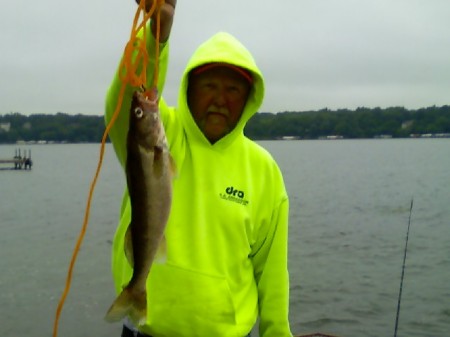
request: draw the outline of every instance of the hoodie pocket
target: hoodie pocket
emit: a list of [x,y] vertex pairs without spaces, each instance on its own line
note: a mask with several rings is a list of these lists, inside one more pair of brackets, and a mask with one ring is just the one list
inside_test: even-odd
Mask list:
[[163,265],[155,264],[148,279],[147,288],[148,307],[146,332],[159,336],[169,336],[173,337],[180,336],[237,336],[235,311],[229,286],[225,278],[200,273],[167,264]]

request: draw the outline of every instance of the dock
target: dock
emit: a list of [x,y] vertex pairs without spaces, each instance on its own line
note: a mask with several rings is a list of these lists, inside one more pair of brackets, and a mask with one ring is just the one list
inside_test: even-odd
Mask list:
[[[31,150],[26,151],[26,150],[23,151],[24,155],[22,157],[21,150],[22,149],[17,149],[16,148],[14,157],[5,159],[0,159],[0,169],[6,169],[23,170],[21,169],[27,170],[31,170],[31,168],[33,164],[31,157]],[[7,165],[10,164],[12,165],[10,167],[6,167],[3,165]]]

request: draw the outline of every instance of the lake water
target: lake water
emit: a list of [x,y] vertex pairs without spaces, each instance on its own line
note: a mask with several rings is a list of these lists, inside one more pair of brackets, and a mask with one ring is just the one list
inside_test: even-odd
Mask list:
[[[297,141],[261,142],[276,158],[284,174],[291,202],[289,245],[289,265],[291,277],[290,321],[293,333],[324,332],[346,337],[361,336],[393,336],[410,203],[414,199],[398,332],[398,336],[440,337],[450,335],[450,139],[390,139],[382,140]],[[0,170],[0,271],[0,336],[51,336],[56,307],[63,289],[70,257],[82,224],[89,187],[94,174],[100,148],[98,144],[20,146],[31,150],[34,164],[32,172]],[[104,322],[103,317],[114,297],[110,265],[111,242],[115,229],[125,180],[111,147],[107,145],[103,166],[93,198],[88,229],[75,268],[71,289],[61,316],[59,336],[70,337],[97,336],[120,336],[121,325]],[[13,157],[16,145],[0,145],[0,158]]]

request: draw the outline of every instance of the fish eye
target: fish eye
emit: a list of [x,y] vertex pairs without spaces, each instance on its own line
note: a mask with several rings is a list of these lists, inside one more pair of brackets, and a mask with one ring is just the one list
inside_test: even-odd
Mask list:
[[138,118],[142,118],[144,113],[142,108],[140,107],[136,107],[134,111],[136,117]]

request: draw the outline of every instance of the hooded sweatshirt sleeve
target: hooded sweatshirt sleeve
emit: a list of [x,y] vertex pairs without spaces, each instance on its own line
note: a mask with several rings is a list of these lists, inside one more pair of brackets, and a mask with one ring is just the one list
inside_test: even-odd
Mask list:
[[[121,70],[119,66],[107,92],[105,106],[105,123],[108,124],[111,120],[117,108],[120,110],[117,118],[109,133],[109,135],[120,163],[124,168],[126,157],[126,136],[128,131],[129,117],[128,113],[131,103],[131,99],[134,91],[139,89],[126,84],[122,105],[117,107],[122,83],[119,73]],[[146,45],[149,57],[147,65],[147,89],[152,85],[155,62],[154,57],[156,50],[156,42],[153,36],[150,32],[149,24],[147,24],[147,38]],[[168,63],[169,47],[168,42],[160,44],[159,70],[158,85],[158,93],[161,94],[164,86]],[[142,29],[138,34],[139,39],[144,37]]]
[[[287,244],[289,201],[287,195],[283,192],[282,196],[274,207],[271,220],[267,230],[260,233],[256,250],[252,257],[258,291],[260,324],[259,328],[260,336],[265,337],[275,336],[280,337],[288,337],[292,336],[288,320],[289,298],[289,279],[287,262],[288,250]],[[284,184],[280,175],[279,189],[284,190]]]

